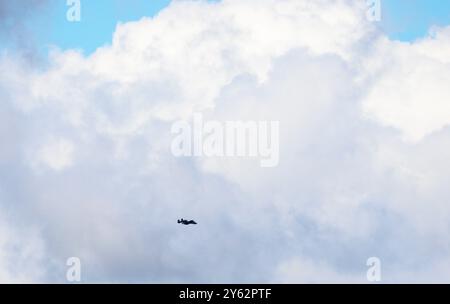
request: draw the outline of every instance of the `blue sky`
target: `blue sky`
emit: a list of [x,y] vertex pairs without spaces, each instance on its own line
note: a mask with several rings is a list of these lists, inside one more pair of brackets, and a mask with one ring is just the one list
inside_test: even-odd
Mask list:
[[58,8],[57,18],[54,18],[55,22],[53,29],[49,38],[63,48],[75,48],[81,46],[87,53],[91,52],[104,43],[109,43],[117,23],[138,20],[144,16],[152,16],[170,3],[170,0],[129,0],[125,1],[121,0],[91,0],[87,1],[83,1],[82,18],[82,22],[68,24],[65,19],[65,15],[63,12],[68,8],[61,2]]
[[[124,22],[138,20],[144,16],[153,16],[170,3],[170,0],[129,0],[125,1],[121,0],[91,0],[87,1],[82,1],[82,22],[69,23],[66,19],[66,12],[68,7],[64,1],[52,1],[57,5],[46,11],[50,16],[31,21],[38,24],[37,29],[37,34],[43,48],[49,45],[56,45],[63,49],[72,48],[76,48],[83,49],[85,53],[90,53],[100,46],[110,42],[115,28],[118,22]],[[49,23],[45,20],[51,20]]]
[[[62,49],[74,48],[83,50],[85,54],[90,54],[98,47],[111,42],[112,35],[117,23],[138,20],[144,16],[153,16],[166,6],[170,4],[170,0],[96,0],[82,1],[82,22],[74,23],[67,22],[66,15],[68,7],[65,0],[50,0],[48,6],[39,10],[39,12],[25,16],[25,26],[30,35],[29,36],[41,54],[46,54],[50,45],[55,45]],[[406,41],[412,41],[425,35],[430,27],[434,25],[450,25],[450,1],[446,0],[382,0],[382,6],[383,10],[381,27],[388,33],[391,38]],[[13,47],[11,42],[3,38],[0,44],[9,48]]]
[[441,26],[450,25],[450,0],[383,0],[382,4],[383,10],[383,27],[389,34],[391,38],[406,41],[411,41],[421,37],[427,34],[429,28],[434,25]]

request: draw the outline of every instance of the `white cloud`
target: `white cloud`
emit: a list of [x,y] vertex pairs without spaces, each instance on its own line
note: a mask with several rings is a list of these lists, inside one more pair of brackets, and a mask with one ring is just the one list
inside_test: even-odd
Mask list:
[[364,271],[361,271],[357,274],[345,274],[336,272],[331,266],[324,263],[311,260],[304,260],[300,258],[296,258],[296,259],[284,262],[277,270],[274,281],[278,283],[280,282],[284,284],[320,284],[327,283],[325,284],[359,283],[357,284],[367,283]]
[[[45,279],[44,256],[44,250],[42,242],[39,236],[34,232],[29,229],[12,229],[10,224],[6,221],[3,215],[0,218],[0,248],[2,249],[0,252],[0,283],[28,283],[39,282]],[[46,266],[51,266],[47,262]]]
[[[3,256],[0,263],[4,280],[12,280],[26,271],[11,262],[10,240],[19,223],[40,231],[36,238],[44,259],[60,265],[46,268],[43,280],[63,281],[65,260],[73,255],[81,258],[84,281],[199,282],[346,281],[365,276],[367,257],[379,256],[385,266],[393,270],[384,274],[387,281],[402,281],[413,276],[427,277],[447,260],[450,216],[448,184],[450,169],[446,164],[449,131],[445,127],[450,121],[445,101],[448,97],[448,29],[438,29],[435,36],[409,44],[390,41],[365,20],[364,3],[351,1],[267,0],[227,0],[215,4],[198,1],[176,1],[156,17],[119,25],[111,46],[103,47],[87,58],[75,51],[53,52],[47,69],[25,66],[16,58],[4,55],[0,62],[0,140],[3,148],[0,152],[0,175],[1,205],[16,212],[0,237]],[[170,152],[172,122],[203,110],[205,117],[217,120],[280,120],[280,165],[274,169],[260,168],[256,162],[240,159],[175,159]],[[175,225],[178,217],[194,218],[201,224],[193,231]],[[27,241],[19,238],[15,246],[26,249]],[[447,275],[436,273],[436,279],[447,281]]]
[[407,140],[420,141],[424,137],[445,127],[450,123],[450,89],[447,85],[450,81],[450,28],[435,29],[430,36],[412,43],[406,43],[391,41],[385,38],[376,42],[373,53],[368,61],[369,76],[373,82],[364,105],[367,115],[374,117],[381,123],[401,130]]
[[44,144],[37,152],[34,166],[38,166],[42,164],[56,171],[60,171],[69,167],[72,166],[73,162],[74,147],[72,143],[65,139],[51,139],[48,143]]

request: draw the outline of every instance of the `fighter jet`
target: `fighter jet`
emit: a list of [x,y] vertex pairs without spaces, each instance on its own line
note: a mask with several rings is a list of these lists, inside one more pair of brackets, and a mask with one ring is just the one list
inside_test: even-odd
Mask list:
[[180,219],[182,220],[178,220],[178,224],[189,225],[197,225],[197,223],[196,222],[192,220],[188,221],[189,220]]

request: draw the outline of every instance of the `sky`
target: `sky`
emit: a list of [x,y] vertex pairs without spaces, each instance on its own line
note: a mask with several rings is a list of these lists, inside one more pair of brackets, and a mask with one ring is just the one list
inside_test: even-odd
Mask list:
[[450,2],[446,1],[432,0],[428,1],[424,0],[387,0],[383,2],[383,12],[384,14],[383,27],[392,39],[398,39],[402,41],[412,41],[419,38],[424,37],[433,26],[444,26],[450,24]]
[[92,53],[97,48],[105,44],[110,44],[117,23],[122,23],[130,21],[136,21],[146,16],[153,16],[163,8],[169,4],[170,0],[156,0],[152,1],[140,0],[123,1],[117,0],[95,0],[82,2],[82,18],[83,22],[68,24],[64,14],[67,10],[67,5],[62,1],[56,1],[57,5],[53,8],[50,16],[45,16],[45,20],[53,20],[50,24],[42,28],[38,34],[40,37],[38,42],[47,45],[56,45],[64,49],[75,48],[79,48],[83,50],[88,54]]
[[[383,1],[381,23],[366,19],[367,6],[359,0],[297,0],[147,1],[82,1],[81,23],[67,22],[65,3],[54,0],[23,1],[0,1],[0,266],[0,282],[67,282],[68,260],[73,256],[81,262],[81,283],[368,283],[367,264],[374,256],[381,264],[380,280],[385,283],[450,282],[450,189],[450,166],[448,159],[450,144],[450,12],[447,1]],[[278,162],[273,167],[261,167],[261,155],[243,158],[214,152],[210,155],[177,157],[173,152],[175,126],[189,126],[199,114],[218,128],[224,122],[278,122],[279,129],[269,141],[279,148]],[[199,225],[186,227],[176,223],[179,218],[196,220]]]
[[[126,2],[118,0],[94,0],[82,2],[82,22],[76,23],[68,23],[66,19],[66,13],[68,6],[64,0],[48,0],[40,7],[31,9],[30,13],[24,16],[24,23],[40,53],[45,57],[51,47],[56,46],[62,49],[81,49],[86,54],[91,54],[99,47],[110,43],[117,23],[136,21],[144,17],[153,17],[162,9],[170,5],[170,0],[131,0]],[[450,2],[437,0],[383,0],[382,5],[382,18],[380,26],[391,38],[403,41],[413,41],[425,36],[433,26],[443,26],[450,23]],[[0,45],[14,47],[7,40]]]
[[[105,44],[111,43],[112,35],[117,24],[121,22],[135,21],[147,16],[153,16],[170,3],[170,0],[131,0],[126,2],[118,0],[100,0],[84,1],[80,2],[82,7],[82,22],[77,22],[71,23],[67,22],[66,15],[69,5],[63,0],[44,0],[40,5],[34,5],[40,1],[31,2],[29,10],[26,14],[19,17],[23,23],[36,48],[38,48],[42,55],[46,55],[50,47],[55,46],[62,49],[69,49],[74,48],[83,50],[86,54],[90,54],[97,48]],[[12,47],[16,46],[10,44],[6,40],[6,45]]]

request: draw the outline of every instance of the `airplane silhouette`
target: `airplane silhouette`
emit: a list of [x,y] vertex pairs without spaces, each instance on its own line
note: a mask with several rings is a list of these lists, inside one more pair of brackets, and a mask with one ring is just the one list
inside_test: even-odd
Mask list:
[[196,222],[192,220],[188,221],[189,220],[180,219],[182,220],[178,220],[178,224],[189,225],[197,225],[197,223]]

